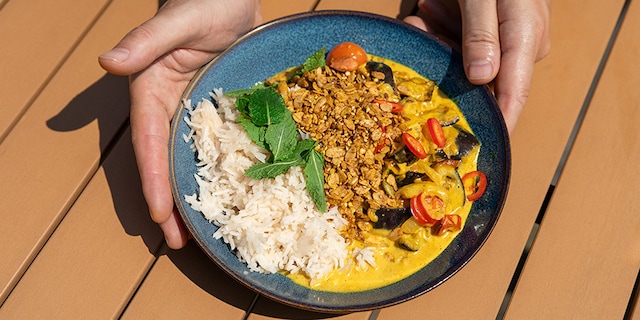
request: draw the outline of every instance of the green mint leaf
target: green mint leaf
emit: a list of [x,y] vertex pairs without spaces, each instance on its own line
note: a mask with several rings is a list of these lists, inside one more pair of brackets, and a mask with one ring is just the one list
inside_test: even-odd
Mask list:
[[324,175],[323,171],[324,161],[323,155],[313,148],[309,153],[303,170],[305,178],[307,191],[315,204],[317,209],[321,212],[326,212],[327,206],[324,189]]
[[300,140],[296,145],[294,150],[293,153],[299,155],[305,159],[309,151],[313,149],[317,144],[317,142],[312,139],[303,139],[305,140]]
[[282,121],[287,110],[284,100],[280,94],[272,87],[268,87],[263,89],[257,90],[249,97],[248,109],[250,117],[255,125],[260,126],[270,125],[278,123]]
[[324,47],[319,50],[315,52],[310,56],[307,59],[304,63],[302,68],[302,72],[307,71],[311,71],[316,69],[320,67],[324,67],[326,65],[325,58],[325,54],[326,48]]
[[299,134],[298,135],[296,124],[292,117],[290,112],[287,109],[281,122],[271,125],[266,128],[265,139],[266,144],[269,146],[268,150],[270,150],[273,156],[274,161],[279,161],[287,159],[292,154],[297,143]]
[[249,88],[243,89],[234,90],[223,93],[229,97],[238,98],[242,96],[247,96],[251,95],[255,91],[263,89],[267,87],[264,83],[265,82],[260,82]]
[[254,124],[245,114],[241,114],[236,120],[236,122],[243,126],[243,127],[247,133],[251,140],[259,146],[265,149],[268,149],[265,143],[265,139],[266,127],[259,127]]
[[249,112],[248,108],[249,100],[249,96],[248,96],[244,95],[246,96],[241,96],[236,98],[236,102],[235,103],[236,107],[240,113],[244,114],[248,114]]
[[271,163],[268,162],[264,163],[260,162],[255,164],[250,167],[245,171],[245,175],[253,179],[258,180],[266,178],[274,178],[286,172],[289,168],[300,165],[304,163],[303,159],[299,157],[290,160]]

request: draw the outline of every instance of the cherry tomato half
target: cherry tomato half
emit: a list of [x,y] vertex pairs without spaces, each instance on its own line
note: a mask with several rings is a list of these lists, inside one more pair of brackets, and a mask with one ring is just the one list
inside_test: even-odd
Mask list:
[[426,123],[429,132],[432,140],[436,145],[437,147],[441,148],[445,147],[446,143],[446,139],[444,134],[443,129],[439,121],[435,118],[429,118]]
[[406,132],[402,132],[402,138],[404,143],[414,155],[420,159],[423,159],[427,157],[427,154],[424,147],[419,140],[418,140],[410,134]]
[[337,45],[330,50],[325,61],[329,67],[342,72],[353,71],[366,62],[368,58],[364,49],[358,45],[352,42],[345,42]]
[[487,179],[485,174],[481,171],[473,171],[466,174],[462,177],[462,181],[464,186],[465,192],[467,196],[467,200],[474,201],[480,198],[485,191],[487,186]]
[[447,232],[453,232],[461,230],[462,222],[462,217],[457,214],[446,214],[440,221],[438,232],[439,237],[440,236]]
[[410,206],[412,214],[418,223],[424,226],[435,226],[444,216],[444,202],[439,197],[427,195],[423,192],[410,199]]

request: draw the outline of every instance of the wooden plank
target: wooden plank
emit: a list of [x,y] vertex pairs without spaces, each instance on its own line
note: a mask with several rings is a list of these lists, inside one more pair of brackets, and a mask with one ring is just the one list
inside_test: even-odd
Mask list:
[[[437,306],[450,305],[454,296],[456,306],[437,316],[443,319],[486,319],[495,318],[498,312],[552,178],[576,118],[624,1],[604,2],[594,0],[586,1],[552,1],[551,37],[554,44],[550,55],[537,65],[527,105],[521,116],[518,126],[511,138],[512,156],[512,174],[508,198],[498,224],[484,246],[468,265],[441,286],[423,296],[406,303],[380,311],[379,320],[423,317],[425,306]],[[580,14],[576,14],[575,7],[580,7]]]
[[340,0],[321,0],[315,10],[346,10],[363,11],[387,16],[395,18],[399,18],[404,17],[414,10],[417,0],[404,1],[402,0],[352,0],[348,1]]
[[[0,181],[0,201],[3,205],[3,222],[0,227],[0,302],[2,302],[69,208],[98,166],[101,153],[128,117],[129,102],[127,78],[106,75],[97,62],[97,56],[110,48],[129,30],[154,13],[158,2],[147,0],[135,6],[124,0],[117,0],[89,32],[6,138],[0,145],[0,165],[3,171],[3,177]],[[54,7],[44,15],[63,15],[72,7]],[[40,41],[55,46],[50,39],[40,38],[33,41]],[[58,25],[49,25],[49,29],[57,29]],[[70,44],[59,43],[65,47]]]
[[147,207],[142,195],[130,138],[127,131],[70,210],[0,309],[0,319],[68,318],[117,318],[121,313],[156,258],[154,254],[163,242],[162,233],[147,213]]
[[640,204],[635,200],[640,189],[640,177],[635,169],[640,161],[640,133],[637,129],[640,113],[637,107],[640,95],[636,87],[640,80],[640,67],[633,62],[640,54],[640,42],[637,35],[640,25],[640,3],[631,2],[628,13],[596,91],[541,226],[507,312],[507,319],[533,318],[622,319],[626,310],[640,266]]
[[194,242],[190,241],[185,248],[176,251],[170,250],[165,250],[156,263],[123,315],[122,319],[243,319],[252,302],[257,295],[240,284],[215,265]]
[[275,0],[262,0],[261,3],[262,13],[263,17],[263,21],[266,22],[288,15],[310,11],[312,10],[317,0],[295,0],[291,1]]
[[[90,27],[94,20],[109,2],[108,0],[96,1],[86,1],[64,0],[57,1],[47,0],[34,0],[32,1],[4,1],[0,3],[0,41],[3,45],[0,55],[0,95],[3,99],[0,110],[3,115],[0,119],[0,142],[4,138],[10,129],[29,106],[32,100],[46,84],[49,79],[83,35],[86,29]],[[21,49],[17,50],[6,50],[9,46]]]
[[327,314],[308,311],[287,306],[264,297],[260,297],[252,310],[251,314],[247,320],[289,319],[316,319],[329,318],[339,320],[369,320],[372,316],[372,312],[361,312],[346,314]]

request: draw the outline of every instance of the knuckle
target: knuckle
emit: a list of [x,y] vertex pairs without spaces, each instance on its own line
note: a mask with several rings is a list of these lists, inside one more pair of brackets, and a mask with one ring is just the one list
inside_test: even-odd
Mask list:
[[497,36],[493,33],[486,30],[474,29],[466,32],[463,37],[463,42],[465,47],[473,47],[471,48],[480,47],[486,47],[497,48],[499,45],[499,41]]

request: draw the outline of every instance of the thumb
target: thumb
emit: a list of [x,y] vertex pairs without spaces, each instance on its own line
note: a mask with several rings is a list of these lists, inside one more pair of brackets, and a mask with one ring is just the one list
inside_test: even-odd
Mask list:
[[180,19],[170,18],[160,10],[157,15],[132,30],[112,49],[99,56],[98,60],[103,69],[111,73],[118,75],[130,75],[146,68],[150,65],[157,59],[166,53],[180,46],[185,40],[180,37],[180,29],[185,27]]
[[497,8],[496,0],[479,1],[469,0],[461,0],[460,3],[462,19],[462,50],[465,70],[469,81],[475,84],[486,84],[494,79],[500,67],[500,47],[499,30]]

